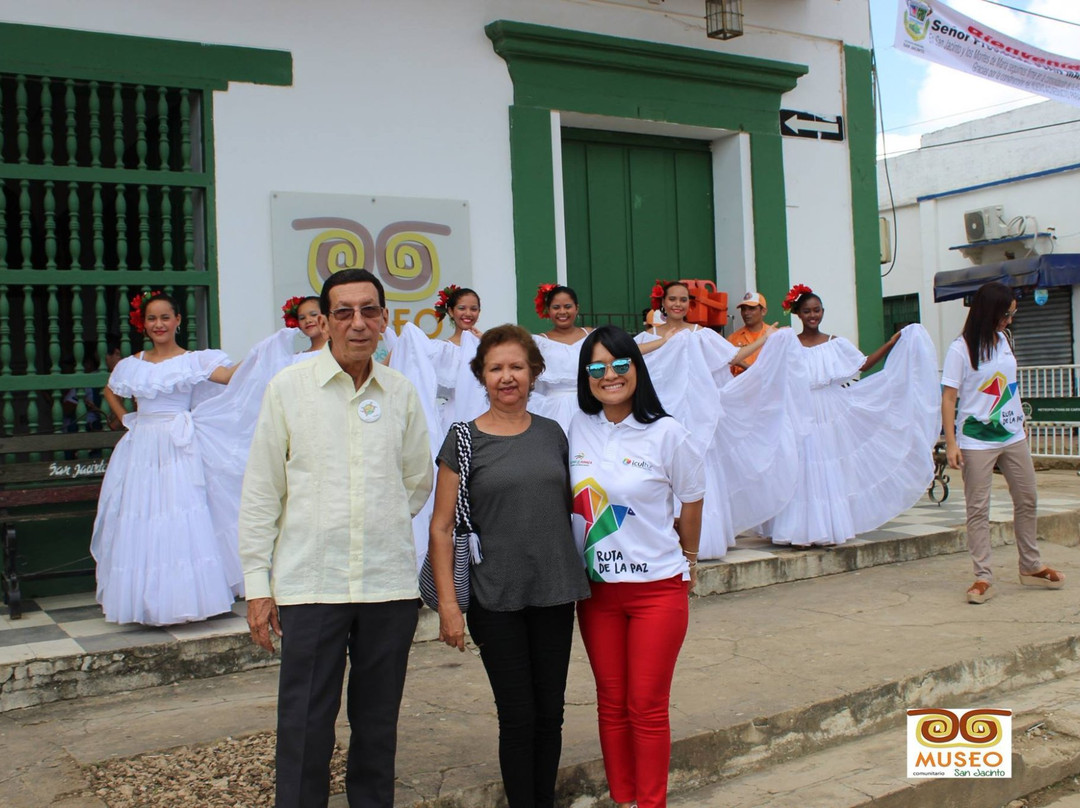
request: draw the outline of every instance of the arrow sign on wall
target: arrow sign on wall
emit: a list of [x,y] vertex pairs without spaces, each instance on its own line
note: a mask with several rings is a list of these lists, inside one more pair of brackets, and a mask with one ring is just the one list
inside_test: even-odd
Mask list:
[[808,112],[792,110],[780,109],[780,131],[783,136],[797,137],[836,141],[842,141],[844,137],[843,122],[842,116],[819,116]]

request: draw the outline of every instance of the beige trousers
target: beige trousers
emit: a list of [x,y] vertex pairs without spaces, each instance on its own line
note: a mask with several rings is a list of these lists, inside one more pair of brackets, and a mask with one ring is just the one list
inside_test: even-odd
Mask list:
[[1043,568],[1036,540],[1037,525],[1036,518],[1037,493],[1035,474],[1026,439],[1001,448],[982,450],[962,449],[964,493],[966,504],[967,541],[976,580],[992,582],[989,514],[993,469],[997,465],[1005,478],[1012,499],[1015,541],[1019,556],[1019,569],[1021,573],[1037,572]]

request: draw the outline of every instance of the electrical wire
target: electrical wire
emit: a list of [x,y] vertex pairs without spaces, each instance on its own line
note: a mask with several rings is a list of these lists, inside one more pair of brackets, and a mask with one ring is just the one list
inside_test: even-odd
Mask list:
[[1029,10],[1015,7],[995,0],[982,0],[984,2],[1008,9],[1015,12],[1029,15],[1073,26],[1080,27],[1080,23],[1062,19],[1043,14]]
[[949,119],[1006,106],[1014,105],[1025,99],[1015,99],[1013,100],[1005,101],[995,104],[963,110],[946,115],[896,126],[883,131],[887,132],[896,132],[905,129]]
[[1080,118],[1070,120],[996,133],[985,135],[959,139],[945,142],[922,145],[916,149],[912,149],[908,151],[922,150],[979,141],[1051,128],[1066,125],[1080,123]]
[[[871,51],[871,71],[874,94],[876,99],[880,125],[882,132],[882,141],[883,151],[882,162],[887,185],[892,223],[891,258],[889,268],[880,276],[884,278],[892,272],[896,265],[898,249],[897,215],[888,163],[888,155],[884,151],[884,121],[882,97],[876,58],[876,51],[872,46]],[[868,23],[870,27],[870,38],[873,43],[872,21],[868,12]],[[879,244],[879,257],[880,255],[880,242]]]

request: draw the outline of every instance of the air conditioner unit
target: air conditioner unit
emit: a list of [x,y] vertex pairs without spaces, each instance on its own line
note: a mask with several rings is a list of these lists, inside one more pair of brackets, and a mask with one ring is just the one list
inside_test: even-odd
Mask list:
[[1009,235],[1007,224],[1004,220],[1003,211],[1003,206],[998,205],[965,212],[964,217],[964,222],[967,240],[970,243],[1004,238]]
[[889,223],[886,217],[879,217],[879,250],[880,264],[888,264],[892,259],[892,250]]

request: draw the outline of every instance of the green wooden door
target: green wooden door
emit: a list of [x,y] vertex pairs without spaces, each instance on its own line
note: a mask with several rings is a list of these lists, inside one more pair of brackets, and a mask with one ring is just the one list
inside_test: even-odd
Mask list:
[[612,321],[633,333],[641,329],[641,311],[649,305],[650,290],[657,279],[694,278],[715,279],[711,153],[707,142],[569,129],[564,129],[562,148],[568,284],[578,292],[584,321],[591,325]]

